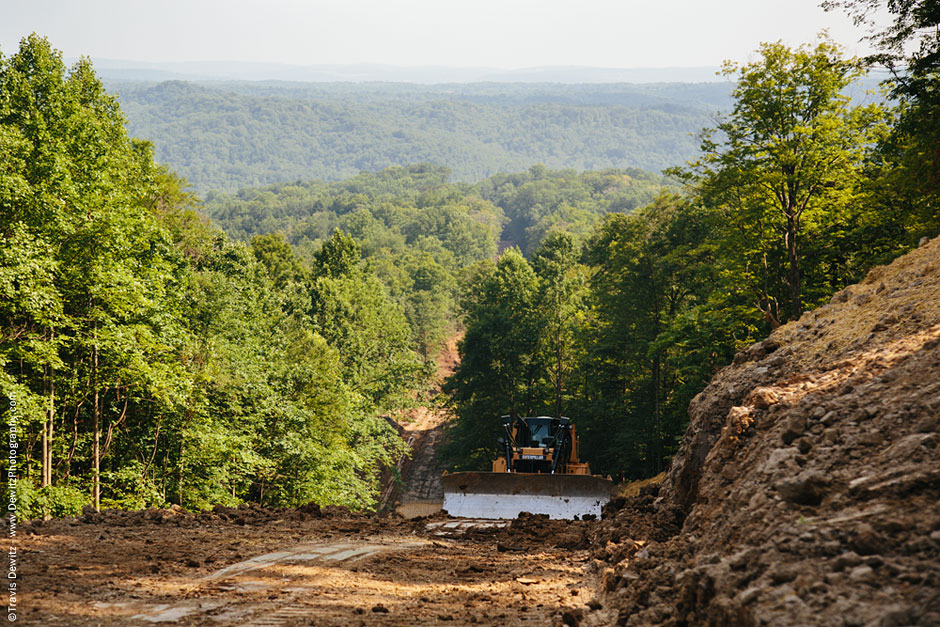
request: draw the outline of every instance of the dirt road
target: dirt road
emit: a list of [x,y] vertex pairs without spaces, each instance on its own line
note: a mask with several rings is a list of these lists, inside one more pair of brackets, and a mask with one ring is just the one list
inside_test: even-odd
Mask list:
[[[440,479],[442,468],[438,460],[438,448],[443,442],[445,424],[449,416],[446,410],[439,402],[436,406],[432,403],[409,412],[404,420],[399,423],[406,441],[411,448],[412,454],[401,466],[402,483],[397,493],[395,512],[407,518],[432,515],[441,510],[443,499],[443,490]],[[461,337],[455,335],[444,344],[437,359],[438,367],[432,392],[432,399],[438,394],[445,379],[454,372],[458,359],[457,343]]]
[[443,518],[414,521],[353,515],[343,511],[310,512],[220,508],[217,512],[195,515],[163,510],[93,514],[22,529],[18,543],[21,571],[17,608],[22,623],[40,625],[95,625],[171,623],[189,625],[415,625],[458,624],[549,625],[591,612],[592,580],[586,576],[590,523],[526,519],[501,528],[484,521],[459,521]]

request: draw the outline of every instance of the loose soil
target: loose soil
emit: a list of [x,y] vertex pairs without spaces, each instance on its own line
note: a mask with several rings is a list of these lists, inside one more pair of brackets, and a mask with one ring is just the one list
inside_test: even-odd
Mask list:
[[457,521],[444,517],[411,521],[353,514],[341,509],[273,510],[245,507],[195,514],[166,510],[90,513],[78,518],[23,525],[19,530],[20,588],[17,603],[22,622],[38,625],[115,625],[169,622],[186,625],[424,625],[455,624],[549,625],[591,612],[593,588],[585,574],[591,522],[550,521],[533,515],[499,528],[491,521]]

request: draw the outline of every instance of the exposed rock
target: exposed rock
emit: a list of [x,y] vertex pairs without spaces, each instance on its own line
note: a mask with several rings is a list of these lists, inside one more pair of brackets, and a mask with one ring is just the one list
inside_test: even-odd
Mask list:
[[817,471],[806,471],[795,478],[782,481],[774,485],[777,490],[785,500],[797,504],[814,506],[819,504],[825,495],[828,481],[824,475]]
[[748,403],[754,407],[760,409],[765,409],[779,402],[779,395],[773,388],[759,387],[754,390],[748,397]]
[[861,557],[853,551],[846,551],[846,552],[837,557],[833,565],[836,571],[840,571],[847,568],[852,568],[862,563]]
[[784,444],[788,445],[801,436],[806,431],[808,423],[806,416],[800,413],[797,413],[787,418],[784,424],[784,429],[781,437]]
[[869,581],[874,573],[873,569],[869,566],[863,565],[855,568],[849,573],[849,577],[852,581],[859,582],[864,582]]

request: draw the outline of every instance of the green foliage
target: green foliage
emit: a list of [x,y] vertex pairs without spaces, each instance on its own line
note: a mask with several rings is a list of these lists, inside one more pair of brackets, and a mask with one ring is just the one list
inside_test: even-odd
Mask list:
[[[87,489],[81,489],[71,484],[50,485],[40,488],[27,478],[21,478],[17,483],[17,513],[20,518],[27,519],[76,516],[80,514],[83,508],[88,502]],[[8,492],[4,484],[3,497],[5,502],[9,503]]]
[[[906,135],[907,148],[898,151],[898,129],[889,136],[882,108],[872,105],[853,105],[843,94],[861,72],[855,60],[844,61],[836,47],[825,42],[792,50],[776,43],[761,46],[759,59],[740,67],[728,64],[726,73],[738,76],[733,111],[703,137],[701,158],[688,170],[674,172],[692,184],[689,198],[663,193],[631,213],[613,211],[610,205],[594,205],[601,219],[578,224],[594,197],[587,183],[609,181],[613,173],[587,173],[561,186],[538,167],[523,175],[498,175],[481,184],[482,195],[501,207],[509,220],[503,238],[524,243],[532,255],[537,288],[518,288],[515,305],[492,287],[499,266],[478,267],[461,301],[467,326],[460,367],[448,385],[457,413],[449,455],[452,467],[481,468],[494,456],[500,414],[542,412],[573,417],[582,441],[582,453],[595,471],[636,478],[662,471],[686,427],[688,403],[736,350],[760,338],[779,323],[823,302],[847,283],[860,279],[873,264],[891,260],[932,223],[930,194],[915,197],[916,176],[897,166],[899,154],[911,155],[914,137]],[[520,355],[515,367],[529,366],[522,386],[508,387],[501,377],[506,363]],[[521,389],[527,394],[525,404],[514,403]],[[513,308],[524,308],[525,315],[512,317]],[[579,236],[591,225],[586,242]],[[531,344],[513,343],[522,336]]]
[[[851,213],[858,200],[863,164],[870,146],[884,134],[884,112],[877,104],[853,106],[844,89],[863,73],[857,59],[843,60],[839,47],[825,40],[813,47],[805,46],[792,50],[780,43],[762,44],[759,59],[745,65],[725,64],[724,74],[737,77],[734,109],[715,129],[704,132],[701,158],[684,174],[707,204],[724,211],[735,245],[746,257],[751,291],[769,318],[780,321],[798,318],[807,302],[813,306],[837,284],[848,278],[836,259],[809,266],[814,250],[823,250],[822,233],[851,228],[856,219]],[[806,274],[817,275],[809,283],[819,291],[805,290]]]
[[460,419],[450,431],[445,455],[458,463],[482,469],[488,464],[500,428],[498,417],[502,415],[532,415],[539,403],[538,387],[543,373],[543,365],[540,359],[537,306],[538,278],[530,265],[517,249],[509,249],[493,264],[481,265],[464,289],[461,305],[464,311],[465,335],[459,344],[461,360],[445,389],[451,393]]
[[594,451],[594,463],[600,468],[634,477],[657,474],[672,454],[685,427],[687,401],[704,386],[716,368],[727,361],[739,345],[754,339],[754,324],[726,298],[713,243],[721,227],[712,212],[674,196],[665,195],[632,216],[609,216],[587,247],[586,258],[596,269],[591,281],[592,308],[583,331],[586,346],[580,366],[585,423],[581,431],[586,451]]
[[[881,64],[891,69],[891,78],[885,82],[893,97],[899,101],[896,120],[889,137],[881,143],[876,181],[868,200],[881,213],[895,217],[887,226],[888,238],[903,238],[907,246],[916,245],[919,238],[936,236],[940,231],[940,128],[940,14],[934,0],[910,0],[903,2],[885,2],[881,0],[833,0],[822,3],[827,10],[839,7],[845,9],[857,23],[868,26],[877,51],[865,60],[869,63]],[[882,251],[887,247],[880,241]]]
[[546,371],[544,375],[554,392],[553,414],[560,417],[572,403],[574,387],[571,381],[573,373],[575,356],[582,348],[577,345],[577,333],[584,320],[584,303],[587,285],[587,272],[579,262],[580,252],[575,246],[572,236],[565,232],[556,232],[547,237],[534,254],[532,264],[539,279],[539,287],[537,299],[540,345],[539,352]]
[[[151,507],[162,507],[167,505],[159,487],[148,474],[140,461],[135,460],[109,471],[102,473],[102,483],[107,487],[101,498],[101,506],[105,508],[112,508],[136,510]],[[84,493],[72,489],[73,496],[78,503],[84,501]],[[48,486],[42,490],[56,490],[61,486]],[[54,513],[50,512],[51,516],[70,515],[74,514]]]
[[547,235],[554,231],[568,232],[580,242],[584,241],[599,218],[608,213],[627,213],[650,202],[664,187],[677,189],[674,183],[658,175],[635,169],[577,173],[571,170],[551,171],[542,166],[532,166],[527,172],[516,174],[498,174],[480,183],[481,194],[502,209],[508,220],[502,237],[531,255]]
[[[426,165],[389,168],[375,174],[363,173],[349,180],[335,183],[315,181],[242,190],[234,195],[213,194],[207,204],[208,213],[230,234],[243,239],[255,238],[264,233],[278,232],[320,272],[330,276],[344,275],[358,261],[360,254],[369,261],[391,297],[404,312],[413,337],[425,362],[433,356],[448,329],[453,329],[458,278],[464,268],[495,255],[498,247],[520,243],[532,254],[543,239],[567,232],[578,245],[589,236],[594,224],[608,212],[629,211],[652,198],[670,181],[638,170],[593,172],[552,171],[540,166],[518,175],[497,175],[474,186],[450,184],[448,169]],[[274,234],[256,244],[272,250]],[[266,264],[284,264],[270,259]],[[344,234],[337,239],[337,228]]]
[[[919,235],[936,233],[934,128],[931,55],[919,55],[890,134],[879,106],[854,106],[842,95],[860,69],[827,42],[794,50],[766,43],[755,61],[726,71],[738,77],[733,110],[703,141],[701,158],[681,175],[694,186],[688,198],[678,197],[670,179],[633,169],[580,172],[536,166],[517,174],[497,174],[474,185],[450,182],[451,169],[433,165],[393,166],[338,182],[302,181],[209,196],[203,208],[182,179],[154,162],[153,145],[128,138],[121,110],[84,59],[68,70],[46,40],[31,35],[0,69],[0,391],[15,395],[23,436],[20,514],[27,516],[69,515],[91,502],[131,509],[173,503],[196,509],[251,500],[270,505],[329,503],[371,508],[378,498],[378,476],[407,450],[386,416],[413,404],[432,372],[434,349],[461,321],[466,327],[458,370],[445,386],[457,412],[447,451],[450,467],[488,468],[503,415],[569,414],[578,426],[584,456],[600,472],[638,477],[662,471],[685,428],[687,403],[736,350],[912,245]],[[344,101],[335,109],[317,100],[321,92],[289,92],[304,102],[295,110],[329,117],[330,123],[312,124],[291,141],[360,152],[362,170],[399,161],[415,133],[437,141],[443,128],[478,139],[500,127],[500,141],[473,144],[500,162],[503,143],[555,142],[552,155],[582,155],[582,144],[635,146],[616,133],[600,138],[595,132],[624,111],[577,100],[594,92],[565,92],[572,106],[537,104],[540,91],[462,92],[442,105],[438,92],[401,87],[391,106],[387,88],[325,86],[325,92]],[[256,95],[230,97],[226,113],[252,151],[268,149],[251,137],[289,114],[291,103],[269,85],[268,108],[243,114]],[[171,83],[146,95],[157,108],[174,99],[216,108],[228,95]],[[504,109],[511,100],[513,127],[477,125],[489,97]],[[206,180],[265,179],[263,171],[220,174],[209,158]],[[369,144],[369,130],[389,131],[397,152]],[[416,102],[423,127],[396,115]],[[464,153],[458,179],[482,166]],[[324,177],[343,171],[339,161],[323,162]],[[616,100],[624,95],[599,88],[596,97]],[[297,158],[304,176],[320,170]],[[207,222],[205,210],[229,235]]]
[[358,247],[352,239],[338,230],[322,247],[313,271],[317,277],[312,284],[310,316],[318,332],[339,352],[343,379],[380,411],[388,411],[407,403],[407,393],[416,388],[429,373],[419,362],[412,348],[411,335],[404,313],[388,296],[383,285],[369,267],[362,267],[358,257]]

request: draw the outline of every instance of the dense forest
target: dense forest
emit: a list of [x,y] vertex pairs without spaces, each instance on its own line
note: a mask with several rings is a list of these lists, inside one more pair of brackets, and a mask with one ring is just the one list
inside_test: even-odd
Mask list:
[[693,134],[708,123],[715,112],[728,105],[729,84],[673,85],[550,85],[494,84],[425,86],[400,84],[191,83],[172,81],[158,83],[111,82],[108,87],[117,91],[131,134],[154,142],[156,158],[185,176],[200,194],[213,190],[233,192],[241,187],[315,179],[338,180],[392,166],[416,163],[432,163],[448,167],[457,181],[475,182],[498,172],[520,171],[540,162],[550,168],[598,169],[635,168],[657,171],[684,161],[695,154]]
[[[208,193],[203,210],[230,235],[246,240],[255,235],[272,232],[284,233],[293,246],[309,251],[337,227],[365,238],[364,230],[378,228],[395,231],[409,247],[420,236],[435,236],[443,241],[464,235],[442,233],[432,223],[448,224],[447,228],[461,228],[450,224],[462,220],[471,231],[485,224],[485,233],[479,233],[473,247],[491,246],[499,240],[529,250],[551,231],[563,230],[584,239],[598,218],[610,212],[629,212],[650,202],[662,189],[680,190],[678,181],[637,169],[578,172],[571,170],[551,170],[539,165],[517,174],[497,174],[474,185],[450,183],[452,174],[447,167],[425,164],[402,167],[396,166],[374,173],[367,172],[340,182],[310,181],[243,189],[234,194]],[[466,250],[459,254],[463,263],[471,260]]]
[[[86,59],[68,69],[47,40],[33,35],[0,61],[0,383],[15,412],[19,511],[23,516],[71,514],[85,505],[134,508],[175,504],[197,509],[252,500],[267,505],[327,504],[374,507],[380,473],[406,450],[388,418],[422,400],[440,340],[462,329],[461,362],[443,391],[454,413],[445,454],[450,468],[484,468],[493,457],[501,414],[572,416],[594,471],[635,478],[662,471],[685,427],[688,402],[739,349],[827,300],[840,288],[939,231],[937,57],[930,45],[909,57],[902,44],[925,17],[900,9],[895,26],[883,34],[881,62],[906,64],[886,104],[850,98],[865,68],[828,40],[796,48],[764,43],[748,63],[724,67],[732,88],[727,110],[699,135],[698,150],[664,177],[631,168],[576,171],[550,159],[512,174],[462,170],[439,156],[389,151],[341,182],[344,168],[319,172],[294,154],[297,181],[242,189],[242,175],[212,179],[233,188],[197,198],[146,141],[131,138],[118,97],[108,92]],[[337,125],[310,128],[311,137],[360,150],[357,135],[388,111],[386,95],[357,100],[335,86],[321,88],[363,106],[322,105],[314,87],[258,95],[176,83],[141,87],[153,99],[180,93],[178,117],[202,116],[193,99],[235,120],[275,120],[325,107]],[[571,120],[557,154],[570,155],[587,145],[632,150],[637,144],[597,131],[617,107],[589,113],[603,88],[588,96],[570,88],[572,105],[549,105]],[[216,136],[198,140],[231,152],[307,140],[275,135],[255,144],[256,126],[235,143],[225,122]],[[509,107],[499,87],[494,97],[521,118],[503,139],[528,136],[541,87],[533,87]],[[489,106],[463,95],[440,111],[443,125],[467,129],[461,112]],[[440,105],[435,90],[407,87],[401,104],[424,98],[427,113]],[[683,159],[665,151],[661,163],[676,166]],[[219,172],[220,164],[207,157],[205,172]]]

